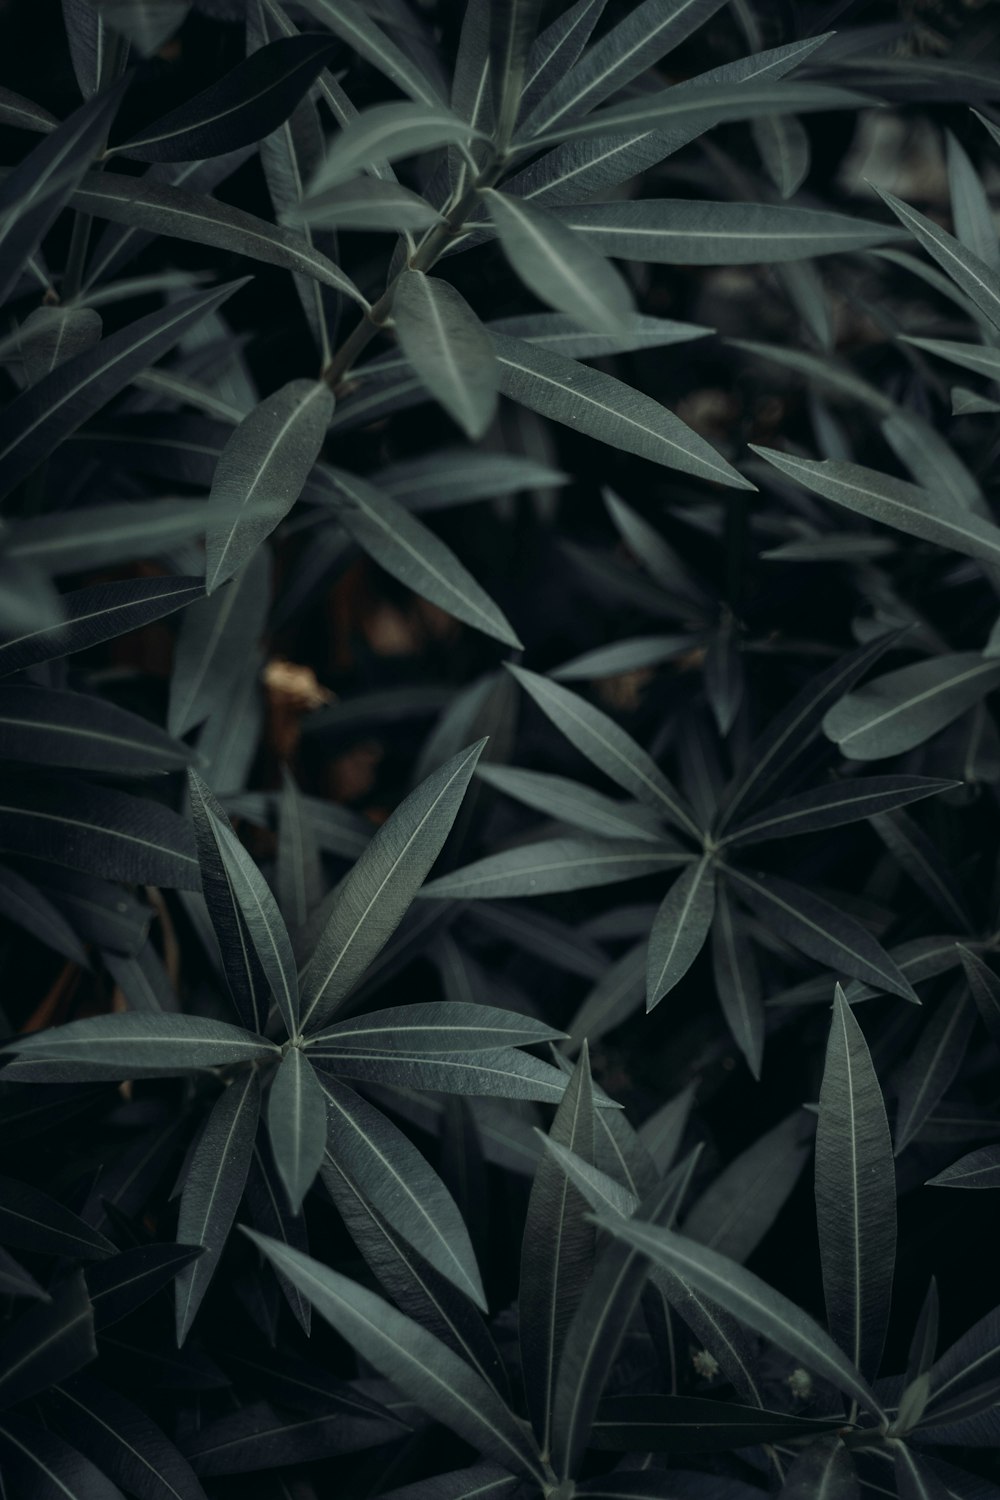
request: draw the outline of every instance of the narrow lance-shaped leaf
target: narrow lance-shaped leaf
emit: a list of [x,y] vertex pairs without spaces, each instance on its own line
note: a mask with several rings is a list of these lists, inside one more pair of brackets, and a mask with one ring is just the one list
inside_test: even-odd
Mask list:
[[968,1189],[1000,1189],[1000,1147],[993,1145],[981,1148],[966,1155],[932,1178],[928,1179],[928,1185]]
[[[262,1031],[267,1022],[268,999],[259,992],[258,967],[267,980],[289,1037],[298,1034],[298,990],[295,960],[288,933],[269,887],[248,852],[238,840],[221,806],[196,772],[189,772],[189,783],[204,887],[235,998],[248,1005]],[[256,966],[246,953],[245,945],[248,938],[258,962]]]
[[34,384],[67,359],[86,350],[98,342],[103,326],[100,314],[91,307],[41,307],[31,313],[20,327],[20,345],[28,384]]
[[0,759],[18,760],[37,765],[65,766],[109,775],[142,776],[183,768],[190,759],[190,750],[148,720],[92,695],[31,686],[8,685],[0,689]]
[[204,1246],[205,1253],[181,1271],[176,1280],[176,1329],[178,1346],[182,1346],[217,1267],[244,1190],[260,1111],[260,1085],[256,1070],[251,1069],[231,1082],[213,1107],[192,1157],[181,1198],[177,1230],[179,1242]]
[[565,1035],[526,1014],[458,999],[441,1001],[417,1002],[366,1013],[335,1024],[309,1038],[309,1051],[320,1054],[353,1050],[441,1054],[543,1044]]
[[816,1146],[816,1206],[828,1323],[833,1336],[863,1374],[873,1380],[878,1373],[890,1310],[896,1243],[896,1190],[891,1139],[882,1095],[863,1033],[838,984],[821,1091]]
[[464,567],[448,546],[392,497],[356,475],[330,468],[322,472],[338,496],[338,519],[353,539],[383,568],[402,583],[462,621],[509,646],[520,647],[520,641],[501,611]]
[[208,246],[276,266],[342,293],[367,309],[368,302],[345,273],[301,235],[203,193],[146,176],[132,177],[119,173],[93,173],[84,178],[72,194],[72,206],[115,224],[130,227],[131,235],[109,243],[108,254],[117,265],[133,247],[157,234]]
[[12,170],[0,187],[0,260],[4,268],[0,276],[0,302],[4,301],[21,272],[101,146],[125,90],[121,85],[87,102],[59,125]]
[[324,1070],[318,1076],[326,1098],[328,1152],[386,1221],[444,1277],[483,1310],[485,1298],[473,1248],[459,1210],[440,1177],[411,1142],[384,1114]]
[[759,1079],[765,1038],[765,1014],[759,968],[752,947],[741,928],[738,910],[724,881],[716,881],[715,910],[712,926],[712,956],[715,985],[725,1020],[755,1079]]
[[485,742],[481,741],[448,761],[404,800],[380,829],[343,883],[333,910],[302,979],[302,1027],[313,1031],[328,1020],[394,932],[446,840]]
[[647,1011],[652,1009],[679,982],[699,954],[711,927],[715,904],[715,873],[713,857],[706,855],[687,868],[673,885],[661,904],[650,933],[647,969]]
[[753,490],[754,486],[727,463],[714,448],[659,402],[606,374],[516,338],[496,333],[491,336],[500,366],[500,391],[526,407],[620,450],[681,471],[736,488]]
[[199,598],[203,591],[202,579],[191,576],[131,579],[91,586],[59,596],[64,617],[57,622],[39,627],[0,642],[0,674],[6,674],[101,643],[177,611]]
[[111,147],[109,152],[148,162],[191,161],[224,154],[254,143],[279,126],[321,72],[336,47],[327,37],[314,34],[281,38],[252,53],[215,84],[126,140]]
[[42,459],[141,372],[181,340],[186,333],[214,311],[244,283],[234,282],[209,292],[192,295],[141,318],[64,363],[12,401],[0,417],[0,492],[6,493],[30,473]]
[[964,947],[959,946],[959,954],[970,990],[981,1017],[996,1045],[1000,1048],[1000,980],[981,958]]
[[684,1219],[683,1232],[691,1239],[744,1264],[773,1225],[798,1182],[812,1146],[810,1122],[801,1110],[795,1110],[739,1153],[701,1193]]
[[319,1312],[369,1362],[405,1394],[481,1452],[510,1469],[541,1483],[543,1476],[536,1449],[525,1428],[490,1385],[438,1339],[375,1294],[304,1255],[263,1236],[245,1230],[265,1256],[297,1286]]
[[824,716],[823,729],[849,759],[876,759],[906,752],[947,726],[1000,683],[1000,661],[986,659],[973,652],[949,653],[923,660],[876,678],[842,699]]
[[478,768],[478,779],[552,818],[590,832],[612,837],[648,838],[655,841],[662,837],[655,816],[647,807],[614,799],[568,778],[509,766],[486,764]]
[[804,258],[868,248],[899,237],[897,232],[884,225],[831,212],[781,205],[662,199],[638,199],[621,202],[585,204],[556,209],[557,219],[583,237],[601,254],[659,264],[718,265],[780,263]]
[[818,734],[825,713],[898,638],[898,631],[878,638],[843,656],[823,672],[812,678],[790,704],[780,711],[749,749],[744,762],[726,792],[716,830],[716,838],[735,819],[741,807],[753,807],[770,787],[778,781]]
[[267,1111],[267,1122],[275,1163],[286,1190],[292,1212],[297,1214],[322,1162],[326,1146],[327,1126],[326,1098],[311,1063],[300,1048],[292,1046],[286,1051],[269,1091]]
[[830,500],[870,519],[993,565],[1000,563],[1000,529],[973,513],[960,509],[915,485],[852,463],[836,460],[812,461],[750,444],[760,456],[790,478]]
[[79,1260],[99,1260],[114,1253],[114,1245],[77,1215],[55,1199],[29,1184],[3,1176],[0,1180],[0,1240],[3,1244],[46,1254],[72,1257]]
[[504,253],[525,285],[551,307],[571,317],[584,328],[616,334],[636,311],[628,285],[602,253],[553,214],[516,197],[489,188],[480,194],[493,220]]
[[592,1431],[592,1446],[620,1451],[681,1452],[713,1452],[806,1437],[838,1425],[838,1419],[811,1419],[720,1400],[662,1395],[621,1395],[608,1398],[600,1407]]
[[581,752],[625,790],[700,842],[701,834],[694,817],[672,785],[647,753],[608,716],[569,690],[540,675],[511,665],[509,670],[542,711]]
[[319,454],[334,407],[333,393],[323,382],[301,379],[290,382],[255,408],[234,431],[217,464],[208,506],[222,511],[219,521],[210,520],[206,536],[206,589],[209,594],[236,573],[295,503]]
[[381,72],[412,98],[428,105],[441,104],[441,96],[435,79],[428,76],[415,60],[393,42],[377,24],[366,8],[352,0],[306,0],[306,8],[357,53]]
[[632,1220],[613,1219],[603,1214],[596,1219],[601,1227],[698,1289],[746,1325],[768,1339],[876,1415],[882,1414],[880,1405],[866,1381],[828,1335],[808,1314],[735,1262],[668,1229]]
[[489,335],[461,294],[447,282],[408,269],[399,277],[393,297],[393,317],[400,345],[417,374],[472,441],[481,437],[492,421],[496,406],[499,374]]
[[278,1048],[239,1027],[202,1017],[177,1014],[131,1012],[95,1017],[13,1039],[7,1046],[16,1054],[4,1073],[7,1080],[78,1082],[89,1078],[120,1080],[146,1076],[153,1077],[269,1060],[278,1056]]
[[487,899],[544,894],[606,885],[647,875],[666,873],[690,862],[691,856],[670,846],[637,839],[591,838],[549,838],[491,855],[429,882],[420,895],[437,899]]
[[186,611],[175,641],[167,717],[168,728],[173,735],[181,736],[205,721],[218,702],[220,695],[246,657],[247,647],[256,643],[262,634],[270,601],[270,572],[268,551],[262,548],[253,553],[245,566],[225,588],[218,589],[211,597],[199,601]]
[[[586,1204],[559,1163],[545,1155],[539,1160],[529,1202],[522,1243],[518,1305],[518,1322],[522,1368],[528,1407],[542,1451],[550,1452],[552,1406],[559,1360],[569,1324],[592,1272],[594,1249],[594,1227],[584,1218]],[[549,1138],[591,1165],[594,1160],[594,1102],[586,1043],[550,1128]]]
[[844,973],[867,981],[878,988],[917,1002],[912,986],[878,942],[861,924],[803,887],[776,877],[748,873],[726,864],[724,871],[743,899],[784,938],[812,958]]
[[720,8],[721,0],[644,0],[586,52],[576,66],[557,80],[551,91],[537,106],[523,126],[524,134],[538,132],[577,118],[591,110],[648,69]]
[[955,787],[961,783],[924,777],[894,776],[848,778],[771,804],[733,827],[725,843],[754,842],[817,831],[876,816]]
[[897,1109],[895,1133],[895,1154],[899,1156],[916,1137],[955,1077],[963,1061],[976,1018],[976,1010],[965,987],[951,989],[941,1000],[901,1070],[897,1088]]
[[534,40],[541,0],[493,0],[490,6],[490,30],[489,53],[493,104],[496,117],[496,140],[501,149],[507,148],[518,114],[529,51]]
[[879,195],[896,216],[974,304],[981,310],[995,327],[1000,328],[1000,274],[997,269],[945,231],[937,224],[890,193],[876,188]]
[[60,1432],[106,1474],[142,1500],[204,1500],[204,1491],[187,1459],[140,1407],[86,1373],[61,1384],[49,1397]]
[[319,194],[328,188],[349,182],[362,170],[382,161],[392,161],[449,144],[463,144],[482,137],[481,133],[454,114],[443,104],[425,104],[404,102],[376,105],[362,112],[336,136],[309,187],[309,198]]

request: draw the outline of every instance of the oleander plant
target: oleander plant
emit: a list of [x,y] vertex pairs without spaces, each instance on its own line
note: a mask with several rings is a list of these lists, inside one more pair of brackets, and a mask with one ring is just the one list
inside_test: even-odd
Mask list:
[[1000,13],[985,0],[5,0],[0,28],[0,1498],[28,1500],[1000,1500]]

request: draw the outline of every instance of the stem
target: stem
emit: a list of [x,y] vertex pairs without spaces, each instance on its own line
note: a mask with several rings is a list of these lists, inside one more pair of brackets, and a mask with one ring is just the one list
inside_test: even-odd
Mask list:
[[[504,157],[495,155],[484,166],[475,180],[458,197],[441,222],[428,230],[408,260],[406,268],[424,272],[429,271],[451,241],[461,230],[467,215],[475,204],[480,189],[493,185],[507,163]],[[324,368],[321,378],[335,391],[360,354],[389,321],[396,287],[402,271],[391,280],[382,294],[366,313]]]

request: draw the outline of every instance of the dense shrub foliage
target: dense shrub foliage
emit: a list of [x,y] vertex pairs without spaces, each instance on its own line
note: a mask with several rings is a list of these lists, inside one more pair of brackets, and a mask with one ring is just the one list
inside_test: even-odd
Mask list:
[[1000,23],[990,4],[616,0],[12,0],[0,12],[0,496],[0,936],[4,965],[0,1067],[0,1489],[5,1500],[573,1499],[996,1500],[1000,1495],[998,804],[1000,283]]

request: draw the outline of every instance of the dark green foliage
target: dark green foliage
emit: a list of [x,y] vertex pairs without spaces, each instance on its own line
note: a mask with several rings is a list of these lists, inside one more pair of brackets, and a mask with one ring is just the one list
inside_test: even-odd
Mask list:
[[602,1500],[1000,1500],[1000,1304],[995,1265],[1000,1146],[1000,733],[1000,441],[1000,71],[996,8],[977,4],[622,0],[14,0],[0,8],[0,952],[0,1493],[4,1500]]

